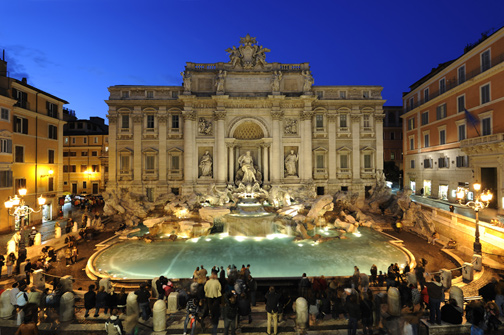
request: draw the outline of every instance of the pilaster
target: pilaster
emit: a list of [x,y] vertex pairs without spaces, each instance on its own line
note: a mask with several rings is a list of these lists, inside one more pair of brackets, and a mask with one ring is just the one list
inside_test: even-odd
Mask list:
[[273,141],[272,145],[271,180],[274,183],[279,183],[281,176],[281,171],[282,165],[280,161],[280,157],[283,157],[282,146],[280,120],[282,120],[284,113],[281,111],[279,106],[274,106],[271,111],[272,123],[272,133]]
[[360,181],[361,177],[360,168],[360,130],[361,114],[355,114],[352,110],[352,114],[350,114],[351,123],[352,139],[352,177],[355,183],[356,180]]
[[166,113],[166,107],[164,106],[159,107],[157,120],[158,124],[158,131],[159,135],[158,139],[159,153],[158,161],[159,173],[159,181],[161,185],[165,185],[167,178],[167,152],[166,154],[167,146],[167,126],[168,116]]
[[117,121],[118,117],[115,110],[115,107],[109,107],[109,114],[107,115],[109,122],[109,131],[108,138],[109,142],[108,165],[109,163],[108,181],[108,185],[113,185],[113,188],[117,183]]
[[328,158],[328,171],[329,183],[336,183],[337,173],[336,142],[336,123],[338,118],[338,114],[327,114],[328,126],[328,151],[329,149]]
[[134,112],[132,117],[133,123],[133,136],[134,142],[133,140],[134,151],[133,156],[134,154],[133,161],[133,179],[136,184],[140,184],[142,176],[142,134],[143,116],[141,113],[141,108],[136,106],[135,105]]

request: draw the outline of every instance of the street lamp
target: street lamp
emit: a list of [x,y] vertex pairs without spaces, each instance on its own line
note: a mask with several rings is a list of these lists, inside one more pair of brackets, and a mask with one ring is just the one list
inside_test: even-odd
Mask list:
[[[44,204],[45,204],[46,200],[42,195],[38,198],[37,197],[39,207],[38,211],[34,209],[25,204],[24,197],[27,193],[27,189],[23,188],[18,190],[19,196],[15,195],[14,198],[10,197],[3,203],[8,210],[8,214],[15,217],[16,219],[21,220],[21,218],[25,217],[32,213],[37,213],[41,211]],[[11,214],[11,208],[14,208],[14,210]]]
[[482,247],[480,242],[479,225],[479,211],[487,207],[488,207],[490,201],[492,200],[493,194],[488,190],[484,192],[480,193],[481,187],[481,183],[474,183],[473,188],[477,194],[474,196],[474,200],[468,202],[464,204],[462,202],[465,198],[466,189],[460,187],[456,193],[459,203],[471,208],[475,211],[475,241],[473,247],[474,254],[481,255],[482,253]]

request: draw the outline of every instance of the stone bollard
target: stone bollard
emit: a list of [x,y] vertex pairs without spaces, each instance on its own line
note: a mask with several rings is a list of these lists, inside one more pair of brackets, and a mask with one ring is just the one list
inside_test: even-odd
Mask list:
[[106,293],[111,293],[112,289],[112,284],[110,278],[103,278],[99,280],[99,285],[98,289],[103,286]]
[[441,269],[440,272],[441,272],[440,276],[441,278],[441,282],[443,286],[446,290],[450,289],[452,282],[452,274],[450,270],[445,269]]
[[417,287],[417,281],[416,274],[413,272],[408,272],[406,275],[407,286],[412,285],[415,287]]
[[392,316],[400,316],[401,314],[401,307],[399,290],[398,289],[394,287],[390,287],[387,293],[388,313]]
[[132,315],[136,315],[137,318],[139,314],[139,308],[137,300],[137,296],[134,292],[130,292],[127,297],[126,308],[126,313],[128,316]]
[[474,275],[474,265],[471,263],[466,262],[463,264],[462,271],[462,276],[464,281],[469,282],[473,281]]
[[39,232],[35,235],[34,242],[34,246],[38,246],[41,245],[41,233]]
[[167,299],[168,303],[168,313],[174,313],[178,311],[178,292],[171,292]]
[[60,302],[59,321],[61,322],[65,322],[72,321],[74,318],[74,294],[71,292],[65,292],[61,297]]
[[157,299],[159,294],[158,294],[156,282],[159,278],[160,277],[154,277],[156,278],[152,279],[151,285],[152,291],[152,297]]
[[45,288],[45,278],[44,273],[42,269],[38,269],[33,271],[33,284],[36,288],[40,290],[44,290]]
[[76,223],[75,221],[72,228],[72,232],[75,233],[77,233],[79,229],[77,221]]
[[0,318],[5,319],[9,319],[12,315],[14,308],[10,301],[10,293],[11,289],[6,289],[0,296]]
[[69,292],[73,291],[73,284],[74,280],[72,276],[68,275],[65,275],[67,276],[63,276],[60,280],[60,283],[62,287],[62,291],[65,292]]
[[56,227],[55,230],[55,238],[60,238],[61,236],[61,227]]
[[305,298],[301,297],[300,297],[296,299],[295,303],[296,319],[296,323],[297,333],[304,334],[306,329],[308,326],[308,320],[309,316],[308,311],[308,304]]
[[481,271],[483,266],[482,263],[482,256],[480,255],[474,254],[472,260],[473,265],[474,263],[474,270],[477,271]]
[[[164,300],[158,300],[154,303],[153,310],[153,328],[154,332],[158,332],[167,330],[166,329],[166,308],[167,310],[166,304]],[[194,324],[193,327],[195,326]]]
[[452,286],[450,289],[449,294],[449,298],[455,299],[457,302],[458,307],[464,308],[464,296],[463,292],[461,288],[456,286]]

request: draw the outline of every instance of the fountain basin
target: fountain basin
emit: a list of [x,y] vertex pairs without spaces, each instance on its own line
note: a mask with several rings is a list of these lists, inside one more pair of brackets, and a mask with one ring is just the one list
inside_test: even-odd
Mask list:
[[110,277],[114,279],[131,279],[144,280],[163,275],[169,278],[191,278],[196,267],[202,265],[209,269],[216,265],[226,267],[230,264],[234,264],[239,268],[244,264],[251,264],[251,274],[257,278],[274,278],[297,277],[306,272],[308,276],[345,276],[352,275],[356,264],[364,272],[368,273],[371,265],[376,264],[379,270],[386,271],[391,262],[403,266],[410,260],[407,254],[400,248],[389,242],[390,238],[369,228],[361,228],[358,234],[348,234],[348,239],[338,239],[322,243],[317,243],[311,240],[295,241],[293,237],[274,235],[262,237],[229,236],[225,234],[218,234],[182,241],[169,242],[163,241],[148,243],[141,241],[129,240],[111,245],[95,254],[88,263],[89,271],[100,277]]

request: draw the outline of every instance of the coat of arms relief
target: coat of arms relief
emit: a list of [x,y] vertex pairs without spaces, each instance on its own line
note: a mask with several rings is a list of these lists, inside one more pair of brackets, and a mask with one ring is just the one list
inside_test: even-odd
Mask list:
[[229,53],[230,61],[227,63],[231,65],[231,68],[241,67],[244,69],[253,69],[257,67],[264,67],[267,63],[265,59],[266,57],[266,52],[270,52],[271,50],[257,44],[255,37],[251,37],[248,33],[246,36],[241,38],[240,41],[241,45],[237,48],[234,46],[225,51]]

